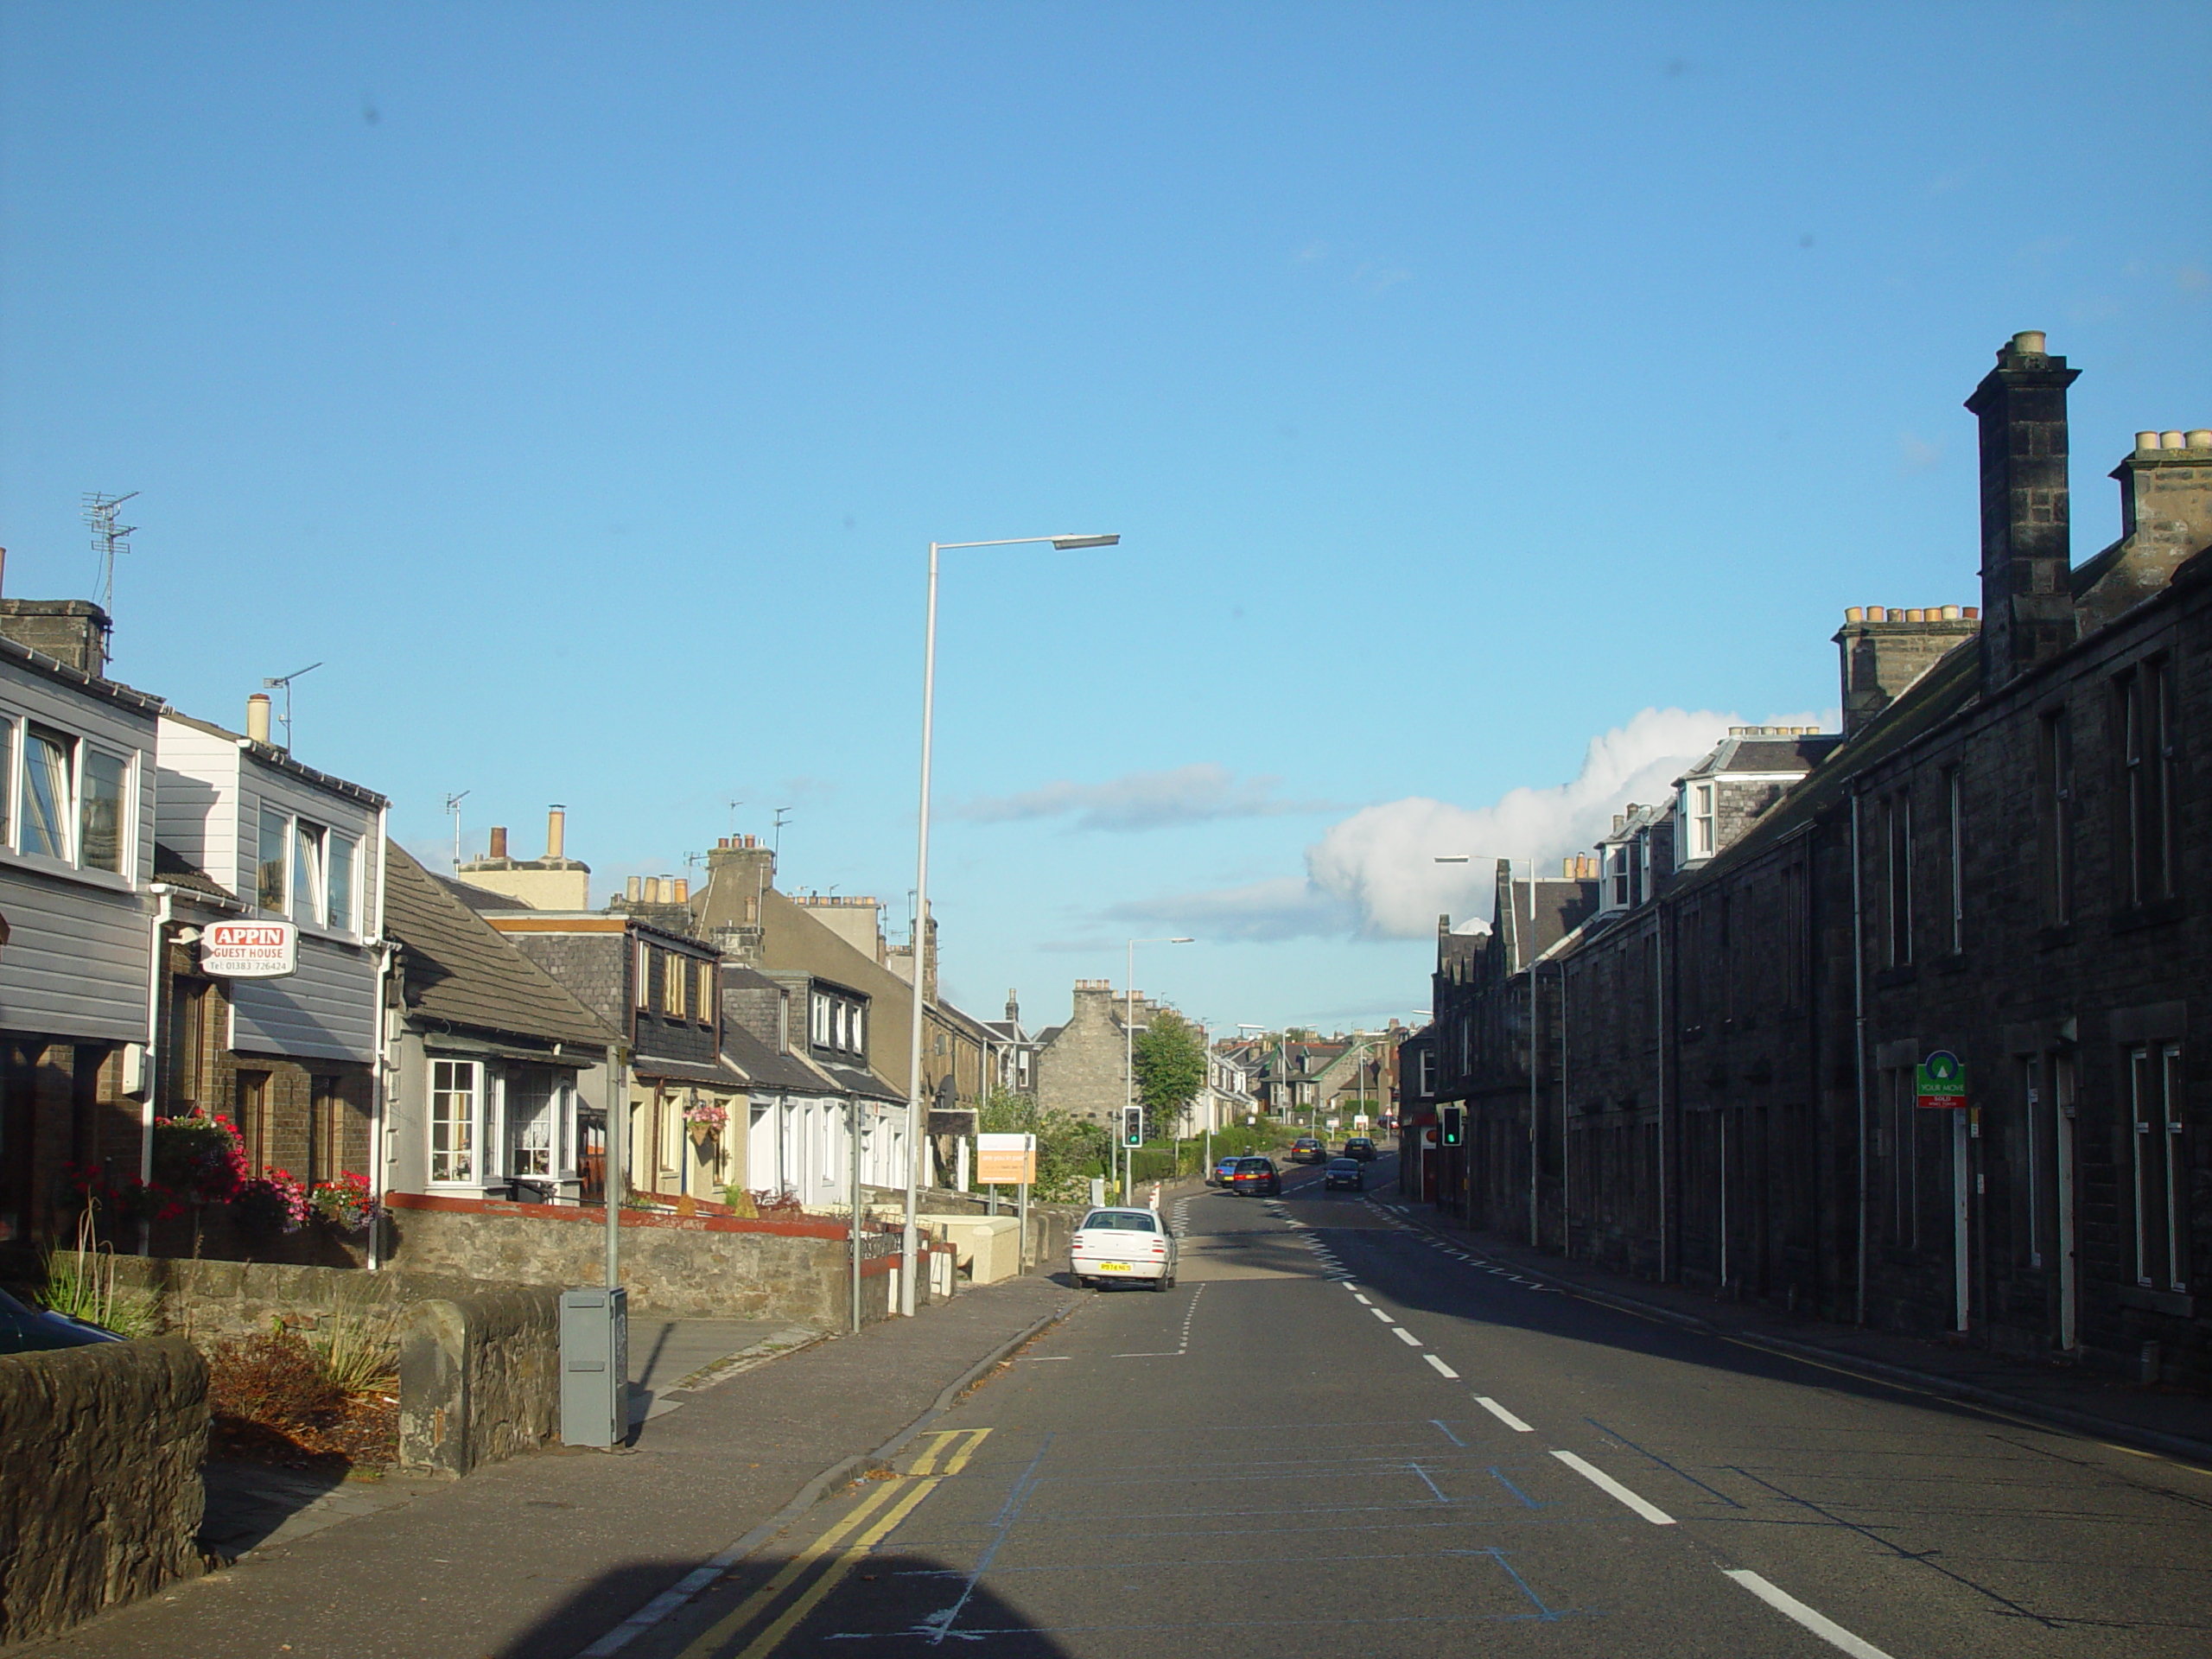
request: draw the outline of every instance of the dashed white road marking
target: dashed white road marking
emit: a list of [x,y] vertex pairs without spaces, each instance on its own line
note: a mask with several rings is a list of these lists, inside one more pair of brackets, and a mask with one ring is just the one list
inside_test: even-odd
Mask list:
[[1488,1411],[1509,1427],[1518,1433],[1533,1433],[1533,1427],[1491,1397],[1474,1395],[1475,1402]]
[[1785,1592],[1756,1573],[1746,1569],[1723,1569],[1725,1574],[1796,1622],[1855,1659],[1891,1659],[1890,1656]]
[[1573,1469],[1646,1520],[1656,1525],[1675,1525],[1675,1518],[1653,1505],[1606,1473],[1571,1452],[1554,1448],[1552,1455]]
[[1373,1306],[1372,1303],[1366,1296],[1355,1291],[1355,1300],[1365,1306]]
[[1395,1325],[1397,1321],[1384,1310],[1370,1304],[1370,1310],[1379,1320],[1387,1325]]
[[1427,1353],[1424,1357],[1429,1364],[1447,1379],[1456,1380],[1459,1379],[1459,1374],[1435,1354]]
[[1393,1326],[1394,1334],[1408,1345],[1415,1347],[1421,1346],[1421,1340],[1402,1326]]

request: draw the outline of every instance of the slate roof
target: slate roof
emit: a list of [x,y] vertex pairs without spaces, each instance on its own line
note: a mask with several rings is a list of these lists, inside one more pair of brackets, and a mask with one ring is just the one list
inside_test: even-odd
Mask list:
[[1731,846],[1681,877],[1681,886],[1689,887],[1753,858],[1846,799],[1852,780],[1860,771],[1914,744],[1978,700],[1980,689],[1980,654],[1979,637],[1967,637],[1945,654],[1879,715],[1840,744]]
[[1731,773],[1807,772],[1831,753],[1843,740],[1834,734],[1807,734],[1787,737],[1728,736],[1684,776],[1702,777]]
[[411,1017],[455,1027],[544,1041],[571,1042],[596,1048],[620,1040],[618,1033],[601,1022],[562,985],[456,899],[442,882],[395,843],[385,849],[385,931],[403,946],[400,970],[404,1001]]
[[725,1019],[722,1027],[721,1052],[727,1063],[733,1065],[748,1083],[758,1088],[791,1093],[816,1095],[838,1092],[837,1088],[826,1076],[798,1056],[778,1053],[777,1049],[734,1020]]
[[216,899],[234,906],[243,907],[245,902],[220,886],[213,879],[168,847],[156,842],[154,874],[156,882]]

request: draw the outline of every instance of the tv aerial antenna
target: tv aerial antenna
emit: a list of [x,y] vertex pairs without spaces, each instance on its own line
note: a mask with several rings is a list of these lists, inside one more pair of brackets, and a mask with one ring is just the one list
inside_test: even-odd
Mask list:
[[449,793],[445,798],[444,810],[454,820],[454,863],[456,869],[462,861],[461,841],[461,803],[472,792],[469,789]]
[[292,682],[325,664],[320,661],[282,677],[264,677],[262,683],[264,689],[283,689],[284,695],[284,711],[282,717],[285,735],[285,747],[288,751],[292,747]]
[[97,601],[103,610],[111,610],[112,581],[116,555],[129,552],[128,539],[138,527],[118,525],[116,514],[120,506],[140,493],[136,491],[115,497],[97,491],[82,495],[83,518],[93,533],[92,544],[98,559]]

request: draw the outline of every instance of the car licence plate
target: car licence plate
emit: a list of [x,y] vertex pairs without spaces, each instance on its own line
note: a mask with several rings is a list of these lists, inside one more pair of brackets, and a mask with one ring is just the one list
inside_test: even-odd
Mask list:
[[1096,1264],[1097,1271],[1110,1273],[1126,1273],[1131,1271],[1129,1263],[1120,1262],[1103,1262]]

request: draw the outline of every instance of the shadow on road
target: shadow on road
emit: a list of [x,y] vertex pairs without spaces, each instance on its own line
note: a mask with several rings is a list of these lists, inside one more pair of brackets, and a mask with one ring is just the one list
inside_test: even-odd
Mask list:
[[[787,1565],[788,1556],[766,1554],[740,1565],[716,1588],[639,1637],[624,1650],[645,1659],[733,1659],[804,1604],[774,1650],[791,1654],[826,1650],[871,1656],[918,1656],[956,1652],[988,1639],[993,1654],[1016,1659],[1050,1659],[1070,1653],[1052,1632],[1041,1629],[1015,1603],[970,1580],[969,1569],[929,1554],[888,1552],[810,1568],[757,1608],[748,1599]],[[564,1659],[579,1652],[675,1581],[689,1566],[642,1561],[613,1566],[498,1649],[498,1659]],[[836,1580],[817,1597],[831,1573]]]

